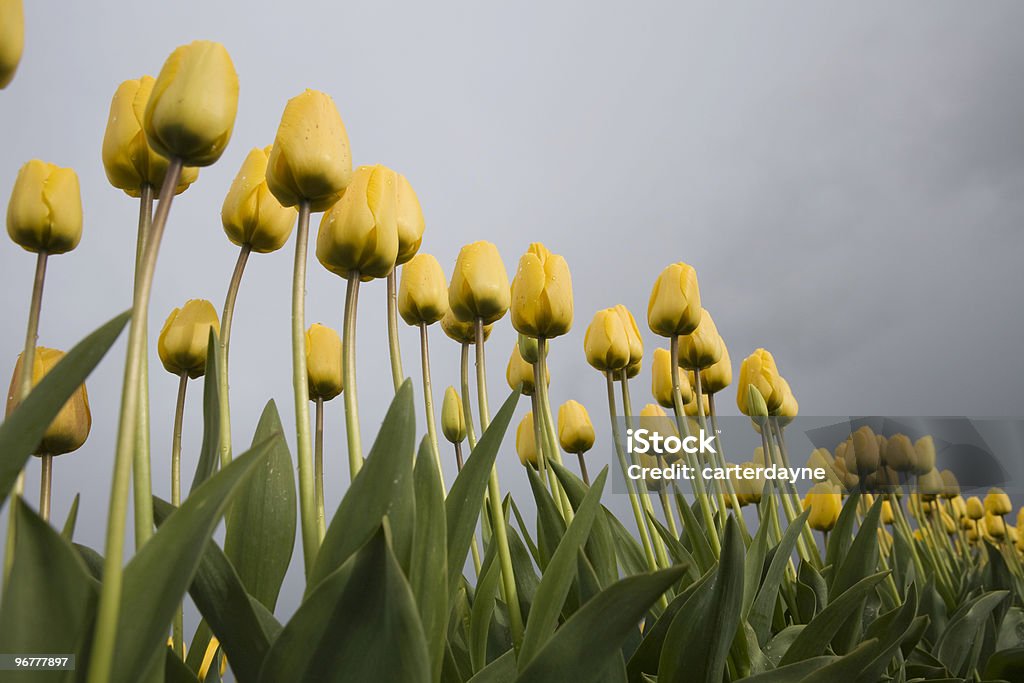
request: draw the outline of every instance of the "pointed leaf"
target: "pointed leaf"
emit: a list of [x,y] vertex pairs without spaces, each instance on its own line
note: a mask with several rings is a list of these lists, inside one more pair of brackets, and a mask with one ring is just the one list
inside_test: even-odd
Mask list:
[[219,362],[218,358],[219,348],[215,332],[212,328],[209,332],[203,393],[203,434],[200,452],[190,491],[194,491],[216,471],[220,462],[220,439]]
[[412,544],[410,584],[416,600],[431,660],[432,681],[438,679],[442,668],[445,636],[448,618],[446,525],[443,489],[429,442],[425,437],[421,444],[414,469],[415,509],[415,531]]
[[76,493],[62,529],[61,536],[68,541],[72,541],[76,525],[80,499],[80,494]]

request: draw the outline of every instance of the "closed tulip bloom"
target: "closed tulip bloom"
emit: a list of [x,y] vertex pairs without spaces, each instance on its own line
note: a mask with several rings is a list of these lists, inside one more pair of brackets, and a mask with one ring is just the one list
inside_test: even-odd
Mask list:
[[22,55],[24,42],[24,21],[22,0],[0,0],[0,89],[5,88],[13,80]]
[[850,471],[855,471],[862,475],[876,470],[880,465],[880,457],[877,440],[872,429],[865,425],[856,430],[852,436],[852,448],[855,467],[850,468],[849,452],[847,458],[847,466]]
[[1021,507],[1018,511],[1016,519],[1017,523],[1017,527],[1020,528],[1024,527],[1024,507]]
[[640,363],[642,359],[644,350],[642,337],[635,319],[631,312],[623,304],[617,304],[614,309],[622,319],[629,343],[629,360],[627,367]]
[[566,334],[571,328],[573,320],[573,297],[570,271],[564,257],[551,253],[542,243],[533,243],[521,258],[518,269],[511,286],[511,315],[513,327],[519,332],[528,336],[549,339]]
[[519,333],[517,343],[520,354],[525,361],[532,364],[537,362],[539,358],[539,345],[537,339]]
[[420,203],[417,196],[410,183],[403,175],[399,174],[397,189],[397,222],[399,246],[396,265],[402,265],[410,261],[420,248],[425,228],[425,221]]
[[[535,382],[534,365],[524,360],[517,342],[513,347],[506,371],[506,378],[510,389],[515,390],[520,387],[523,394],[531,397],[535,391]],[[546,383],[550,385],[550,370],[546,366]]]
[[506,271],[497,248],[492,242],[478,241],[462,247],[457,258],[449,289],[449,304],[456,318],[469,323],[481,318],[485,325],[493,323],[502,318],[510,307],[510,289]]
[[709,367],[721,359],[723,345],[715,324],[707,310],[702,308],[700,312],[700,322],[694,331],[679,338],[679,364],[688,369],[701,369]]
[[443,434],[448,441],[454,444],[463,442],[466,437],[466,425],[461,398],[454,387],[448,386],[443,399],[441,425]]
[[[73,393],[47,428],[40,443],[33,453],[38,456],[57,456],[75,451],[83,445],[89,435],[91,428],[91,415],[86,388],[83,383]],[[63,351],[36,346],[31,370],[33,388],[48,374],[64,356]],[[19,354],[11,381],[6,407],[6,415],[10,415],[18,405],[18,389],[21,385],[24,369],[21,355]]]
[[[760,476],[755,478],[745,478],[742,485],[743,493],[743,501],[747,504],[760,504],[765,484],[764,476]],[[748,461],[740,464],[744,471],[749,473],[752,469],[756,474],[757,465],[753,461]]]
[[797,417],[799,409],[799,405],[791,390],[790,386],[784,378],[780,377],[778,382],[781,384],[784,397],[783,400],[775,414],[779,419],[780,424],[784,426],[790,423]]
[[968,518],[976,521],[982,519],[985,513],[985,507],[980,498],[976,496],[970,496],[966,502],[966,514]]
[[311,211],[325,211],[340,199],[353,177],[351,154],[346,130],[333,99],[323,92],[307,89],[303,93],[289,100],[285,106],[266,169],[266,178],[269,189],[283,206],[294,206],[302,202],[309,202]]
[[722,353],[720,359],[710,366],[701,370],[702,392],[709,394],[715,394],[723,390],[731,384],[733,376],[730,358],[724,340],[720,345]]
[[888,466],[898,472],[909,472],[915,470],[916,454],[914,446],[910,439],[904,434],[896,434],[888,438],[886,448],[885,458]]
[[622,316],[613,307],[597,311],[586,331],[584,342],[585,353],[588,363],[597,370],[604,372],[622,370],[628,365],[630,358],[630,350],[629,339]]
[[933,439],[929,434],[920,438],[914,443],[915,455],[915,472],[921,474],[934,469],[936,462],[936,453]]
[[383,165],[359,167],[353,175],[352,180],[341,199],[323,215],[317,239],[316,253],[318,259],[329,271],[347,278],[350,271],[358,271],[362,280],[386,277],[394,267],[398,247],[396,194],[397,174]]
[[341,394],[344,388],[342,366],[342,342],[338,333],[330,327],[315,323],[306,331],[306,353],[308,386],[310,399],[328,401]]
[[943,490],[943,481],[942,477],[938,471],[934,469],[918,477],[918,488],[921,494],[931,499],[942,494]]
[[991,515],[1002,516],[1012,513],[1012,504],[1008,495],[1002,489],[993,487],[989,491],[985,497],[984,502],[984,508],[986,513]]
[[516,432],[516,450],[520,460],[524,466],[528,464],[538,468],[539,464],[537,447],[534,428],[534,419],[532,411],[525,414],[518,426]]
[[[441,320],[441,325],[443,330],[448,337],[457,342],[462,343],[475,344],[475,334],[474,323],[460,321],[449,308]],[[489,337],[492,329],[492,325],[484,325],[484,336],[485,342]]]
[[73,169],[60,167],[38,160],[31,160],[22,166],[17,175],[8,205],[7,216],[7,228],[10,238],[25,250],[36,253],[44,251],[49,254],[60,254],[73,250],[80,242],[82,231],[82,209],[78,176]]
[[179,47],[168,57],[156,79],[144,113],[143,126],[150,146],[158,153],[170,159],[180,159],[187,166],[207,166],[218,160],[229,142],[236,118],[239,88],[238,77],[229,54],[222,44],[209,41],[195,41]]
[[892,506],[889,500],[883,500],[881,506],[880,514],[882,523],[886,525],[892,525],[895,519]]
[[295,224],[297,213],[295,209],[282,206],[268,188],[265,178],[268,157],[271,147],[251,149],[230,188],[222,206],[221,215],[223,227],[230,240],[238,246],[249,245],[256,253],[269,253],[281,248],[287,241]]
[[208,300],[194,299],[186,302],[182,308],[175,308],[167,318],[158,338],[158,354],[166,370],[176,376],[186,372],[190,378],[195,379],[205,374],[210,329],[219,335],[220,328],[216,310]]
[[807,519],[808,526],[815,530],[827,532],[834,528],[842,508],[841,495],[833,489],[831,485],[826,483],[820,483],[814,485],[803,500],[803,509],[810,507],[811,511]]
[[758,427],[764,426],[767,421],[768,415],[768,410],[767,405],[762,395],[754,385],[746,385],[747,396],[745,404],[748,415]]
[[821,448],[815,448],[812,452],[807,461],[806,467],[813,469],[823,469],[826,479],[835,483],[839,483],[833,470],[831,453],[827,449]]
[[648,307],[648,325],[655,334],[666,337],[691,334],[698,326],[702,310],[696,272],[690,265],[679,262],[666,267],[657,278],[650,297]]
[[778,370],[773,355],[763,348],[759,348],[752,354],[743,360],[741,364],[737,393],[737,405],[742,414],[750,415],[747,400],[749,394],[747,387],[752,386],[757,389],[763,399],[770,414],[776,412],[780,407],[785,397]]
[[[125,80],[117,89],[112,100],[102,147],[102,159],[107,178],[111,185],[132,197],[140,197],[144,186],[148,185],[158,193],[163,184],[169,164],[169,160],[157,153],[150,147],[142,127],[145,109],[155,82],[151,76],[144,76],[138,79]],[[181,173],[174,194],[179,194],[188,188],[198,177],[198,169],[194,167],[184,167]]]
[[960,518],[966,516],[966,501],[961,495],[957,495],[950,501],[955,517]]
[[[659,348],[654,350],[651,373],[652,377],[652,394],[658,404],[666,408],[674,408],[671,372],[671,355],[668,350]],[[692,392],[684,370],[677,367],[680,388],[684,405],[692,401]]]
[[422,324],[430,325],[442,319],[449,309],[447,281],[442,267],[434,256],[424,253],[418,253],[402,269],[397,301],[398,311],[406,323],[414,326]]
[[960,493],[960,489],[958,481],[954,473],[950,469],[945,469],[940,472],[943,484],[942,497],[949,500],[955,499]]
[[1006,538],[1007,534],[1006,526],[1002,517],[994,514],[986,513],[983,524],[985,533],[987,536],[996,541],[1001,541]]
[[624,372],[627,379],[631,379],[639,375],[642,369],[642,360],[639,360],[634,363],[629,364],[626,368]]
[[558,413],[558,436],[560,445],[565,452],[578,454],[589,451],[593,446],[595,439],[594,427],[585,406],[573,400],[569,400],[560,407]]
[[[684,414],[688,416],[694,417],[698,416],[698,407],[702,408],[705,416],[710,415],[710,405],[708,397],[705,393],[700,395],[699,400],[693,400],[684,404]],[[692,393],[695,399],[697,398],[695,393]]]

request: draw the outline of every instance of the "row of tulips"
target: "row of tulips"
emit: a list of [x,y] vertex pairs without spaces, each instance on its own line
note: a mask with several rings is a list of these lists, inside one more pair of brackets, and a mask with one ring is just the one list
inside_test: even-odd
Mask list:
[[[220,211],[225,232],[240,250],[221,313],[209,302],[194,299],[169,315],[156,342],[161,363],[179,380],[171,458],[171,502],[152,496],[147,323],[153,274],[174,197],[198,180],[198,169],[218,161],[232,134],[240,85],[230,56],[218,43],[200,41],[175,49],[158,75],[124,82],[113,95],[102,159],[110,183],[140,202],[133,306],[64,354],[35,345],[48,257],[73,250],[83,233],[81,204],[75,171],[34,160],[19,171],[7,210],[8,235],[38,259],[24,350],[16,366],[0,441],[0,501],[13,494],[0,611],[0,652],[75,652],[78,668],[57,678],[91,682],[217,680],[229,668],[243,681],[726,681],[1020,680],[1024,659],[1021,549],[1004,492],[964,500],[953,477],[937,470],[931,442],[858,430],[834,450],[810,454],[828,474],[802,501],[790,480],[692,479],[691,502],[676,486],[625,479],[633,519],[630,531],[600,502],[609,472],[588,473],[585,455],[596,443],[590,413],[576,400],[551,409],[549,344],[571,330],[574,317],[571,275],[565,258],[530,244],[510,282],[496,247],[485,240],[462,247],[449,282],[436,258],[420,251],[426,223],[409,180],[382,165],[353,168],[347,135],[334,101],[310,89],[287,102],[273,144],[249,152]],[[634,316],[621,304],[596,312],[583,339],[586,361],[603,376],[616,463],[624,473],[633,462],[619,429],[647,418],[671,422],[678,435],[713,434],[715,453],[682,455],[689,466],[726,467],[715,398],[734,381],[727,347],[701,301],[695,269],[675,262],[658,275],[650,297],[646,325],[668,347],[655,350],[651,367],[653,402],[634,413],[630,383],[641,371],[645,343]],[[292,457],[273,401],[265,409],[250,448],[237,455],[231,428],[229,346],[234,306],[249,255],[279,250],[295,235],[291,332],[296,448]],[[128,345],[104,553],[73,543],[76,504],[60,532],[48,523],[53,457],[81,447],[91,427],[84,380],[127,325]],[[395,397],[370,451],[363,448],[356,384],[355,334],[360,285],[386,279],[389,347]],[[747,466],[790,464],[784,429],[797,415],[798,403],[770,353],[760,348],[741,362],[735,396],[763,443]],[[305,321],[305,284],[311,213],[322,212],[315,249],[318,262],[347,282],[342,333]],[[333,516],[324,510],[324,401],[344,400],[350,485]],[[494,463],[521,394],[531,402],[514,438],[534,498],[536,526],[527,525],[515,500],[503,494]],[[491,419],[485,351],[490,329],[508,314],[519,336],[505,371],[511,394]],[[182,496],[181,435],[187,382],[203,377],[204,440],[190,489]],[[435,322],[462,349],[459,383],[445,390],[436,429],[428,330]],[[398,318],[419,330],[425,435],[418,447],[413,389],[403,373]],[[306,587],[299,609],[283,624],[274,613],[298,529]],[[22,471],[31,454],[40,455],[43,472],[38,514],[22,500]],[[181,603],[187,591],[203,618],[186,645]],[[457,462],[458,474],[450,486],[444,481],[440,432]],[[135,517],[134,554],[123,562],[128,508]],[[222,516],[227,519],[224,546],[209,541]],[[580,477],[563,463],[563,453],[577,456]],[[917,491],[904,493],[908,474],[917,477]]]

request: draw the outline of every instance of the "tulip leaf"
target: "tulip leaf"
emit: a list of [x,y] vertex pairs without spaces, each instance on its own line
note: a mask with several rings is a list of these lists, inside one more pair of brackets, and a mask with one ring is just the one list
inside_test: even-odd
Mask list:
[[[292,556],[296,532],[296,505],[295,484],[291,458],[286,441],[281,438],[273,441],[270,451],[256,474],[250,477],[238,492],[227,516],[224,544],[224,552],[234,567],[246,590],[273,613],[280,589]],[[270,400],[263,411],[253,439],[253,444],[261,443],[274,433],[284,433],[275,403]]]
[[775,550],[756,596],[747,615],[747,619],[758,638],[758,642],[763,645],[767,642],[773,613],[786,566],[789,561],[795,545],[810,511],[809,507],[789,525]]
[[672,567],[657,572],[632,576],[616,582],[586,603],[559,628],[516,679],[517,683],[563,683],[567,681],[590,681],[607,669],[614,659],[621,656],[620,647],[637,628],[638,624],[653,603],[685,573],[685,567]]
[[411,477],[415,445],[415,423],[412,385],[408,378],[396,393],[365,463],[349,487],[330,523],[307,580],[306,595],[307,599],[319,584],[339,568],[375,534],[401,491],[406,477]]
[[663,541],[673,560],[673,564],[685,565],[690,569],[689,573],[692,578],[697,578],[697,563],[689,552],[676,536],[659,521],[653,512],[649,510],[647,514],[649,520]]
[[662,650],[658,673],[660,683],[678,683],[691,682],[720,683],[724,677],[726,659],[740,624],[743,594],[743,562],[744,548],[735,517],[728,517],[718,566],[711,589],[696,592],[674,618],[666,636],[666,642],[670,644],[685,643],[685,647],[667,647]]
[[470,614],[469,631],[469,648],[470,660],[474,671],[481,671],[486,665],[487,641],[501,578],[500,564],[496,560],[496,544],[492,542],[489,547],[481,566],[480,579],[477,585]]
[[216,334],[212,328],[209,330],[203,392],[203,434],[199,457],[190,490],[194,491],[216,471],[220,461],[220,424],[221,420],[219,394],[219,347]]
[[685,532],[690,542],[692,553],[698,563],[699,571],[704,572],[715,564],[715,558],[704,530],[693,511],[681,493],[676,489],[675,495]]
[[[614,539],[607,518],[605,508],[602,506],[595,519],[593,527],[585,548],[586,555],[593,566],[602,587],[606,587],[618,579],[618,573],[615,561]],[[566,493],[574,511],[579,508],[589,488],[578,477],[565,467],[555,462],[550,462],[551,467]]]
[[622,573],[627,576],[641,574],[647,572],[647,563],[641,545],[626,529],[614,514],[605,508],[605,517],[611,530],[616,546],[616,552]]
[[[533,564],[520,535],[512,525],[507,524],[507,534],[513,571],[520,605],[521,614],[524,621],[528,620],[530,611],[535,600],[537,589],[539,585],[539,580]],[[506,496],[506,501],[511,503],[511,496]]]
[[431,663],[431,681],[439,678],[443,662],[444,644],[448,616],[446,524],[443,489],[429,441],[425,437],[421,443],[413,473],[415,497],[415,530],[413,535],[409,579],[416,601],[427,642]]
[[946,628],[935,645],[934,654],[953,675],[962,674],[971,651],[980,632],[989,616],[1003,601],[1008,595],[1008,591],[990,591],[967,601],[951,618]]
[[739,683],[792,683],[796,681],[802,681],[805,677],[830,664],[839,660],[836,656],[822,656],[805,660],[765,672],[740,679]]
[[470,679],[467,683],[513,683],[516,679],[517,668],[514,652],[510,649],[489,664]]
[[1018,646],[1017,648],[1007,649],[997,651],[990,656],[985,666],[983,677],[987,680],[997,680],[1015,681],[1024,680],[1024,648]]
[[273,439],[284,438],[279,434],[251,449],[198,487],[179,508],[167,518],[156,533],[136,554],[125,568],[115,656],[118,665],[114,668],[111,683],[130,683],[138,680],[152,660],[153,653],[164,645],[168,628],[176,608],[190,584],[216,525],[241,484],[256,470],[273,446]]
[[85,381],[114,343],[130,317],[130,311],[117,316],[80,341],[46,374],[27,396],[0,425],[0,507],[4,503],[28,459],[39,445],[47,429],[69,398]]
[[520,671],[524,670],[541,649],[556,627],[563,604],[576,576],[576,557],[588,538],[599,508],[600,498],[609,472],[606,466],[595,480],[561,539],[542,575],[535,599],[535,605],[528,621],[517,661]]
[[800,683],[834,683],[838,681],[856,681],[859,673],[871,663],[877,655],[881,645],[877,639],[868,639],[859,644],[854,650],[807,675],[800,679]]
[[853,531],[856,520],[860,497],[860,492],[854,491],[849,496],[845,502],[835,525],[829,535],[826,551],[825,565],[836,569],[841,565],[847,554],[853,539]]
[[164,683],[199,683],[199,680],[191,670],[174,652],[171,648],[167,648],[165,656]]
[[388,544],[381,526],[366,543],[344,566],[325,577],[303,603],[273,645],[263,665],[260,678],[262,682],[323,683],[350,681],[401,681],[405,683],[427,683],[431,680],[429,656],[426,641],[413,594]]
[[540,558],[538,549],[528,531],[528,528],[514,500],[510,498],[511,511],[516,519],[519,531],[526,546],[529,550],[532,561],[539,566]]
[[520,394],[514,391],[507,399],[477,443],[451,487],[445,500],[447,526],[448,580],[448,595],[454,594],[459,582],[483,503],[484,493],[502,441],[515,409]]
[[[744,582],[743,614],[748,615],[759,587],[764,570],[764,565],[768,550],[768,541],[767,534],[771,524],[762,523],[752,538],[745,555]],[[772,494],[766,493],[767,497]]]
[[[830,595],[836,595],[846,590],[873,571],[878,566],[878,537],[877,533],[882,499],[878,498],[863,518],[860,528],[849,549],[838,568],[833,567],[832,581],[829,589]],[[859,640],[863,616],[863,610],[855,610],[841,627],[832,642],[833,648],[837,654],[843,654],[850,651]]]
[[536,505],[538,548],[541,560],[539,567],[543,573],[547,567],[556,548],[565,531],[565,522],[555,503],[553,498],[546,488],[538,473],[528,467],[526,471]]
[[71,505],[64,524],[62,528],[61,536],[68,541],[72,541],[77,521],[80,499],[80,494],[76,493]]

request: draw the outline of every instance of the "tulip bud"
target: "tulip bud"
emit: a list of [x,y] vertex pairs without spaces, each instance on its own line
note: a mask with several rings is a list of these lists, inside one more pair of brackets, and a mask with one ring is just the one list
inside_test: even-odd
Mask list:
[[921,495],[926,496],[929,500],[942,494],[943,490],[943,480],[938,471],[934,469],[918,477],[918,488]]
[[[89,435],[91,428],[91,416],[86,388],[83,382],[73,393],[47,428],[41,441],[33,453],[38,456],[57,456],[75,451],[83,445]],[[35,347],[31,371],[33,388],[48,374],[65,355],[62,351],[43,347]],[[19,353],[11,382],[6,407],[6,415],[10,415],[19,404],[19,389],[22,383],[22,374],[25,370]]]
[[720,359],[709,367],[700,370],[703,393],[714,394],[720,392],[731,384],[732,380],[732,374],[731,361],[725,345],[723,341],[720,345],[722,353]]
[[[450,308],[442,318],[441,323],[442,328],[448,337],[457,342],[471,344],[475,344],[475,326],[473,322],[464,322],[457,319]],[[489,337],[492,329],[492,325],[484,325],[483,331],[485,342]]]
[[702,310],[696,272],[690,265],[679,262],[666,267],[659,275],[654,285],[648,304],[648,321],[650,329],[656,334],[666,337],[691,334],[698,326]]
[[891,525],[894,523],[894,514],[892,506],[889,500],[883,500],[880,512],[882,524]]
[[658,457],[653,455],[641,453],[637,454],[638,463],[643,469],[641,473],[647,490],[651,492],[656,492],[660,491],[665,487],[666,481],[660,478],[656,478],[649,472],[662,466]]
[[402,270],[397,302],[399,312],[406,323],[415,326],[422,324],[430,325],[442,319],[449,309],[447,281],[443,270],[435,257],[425,253],[419,253],[406,263]]
[[740,464],[745,473],[742,487],[743,491],[743,498],[747,504],[760,504],[766,481],[762,475],[755,478],[750,478],[750,470],[754,470],[755,474],[757,465],[754,462],[748,461]]
[[888,466],[898,472],[909,472],[915,469],[916,455],[914,445],[905,434],[896,434],[888,438],[885,457]]
[[[111,185],[132,197],[140,197],[143,187],[147,185],[159,192],[163,184],[169,164],[167,159],[154,151],[149,145],[142,127],[145,109],[155,82],[151,76],[144,76],[139,79],[126,80],[117,89],[112,100],[102,147],[102,160],[107,177]],[[193,167],[183,167],[174,194],[179,194],[188,188],[198,178],[198,169]]]
[[0,4],[0,89],[4,89],[13,80],[22,55],[24,42],[24,21],[22,0],[2,0]]
[[323,92],[308,89],[289,100],[285,106],[266,169],[267,186],[281,204],[290,207],[309,201],[311,211],[325,211],[338,201],[353,178],[351,154],[346,130],[333,99]]
[[347,278],[350,271],[357,271],[362,280],[386,277],[394,268],[398,247],[396,193],[397,173],[383,166],[360,166],[352,176],[352,180],[342,197],[323,216],[317,238],[316,255],[321,264],[331,272]]
[[[506,371],[506,378],[509,386],[513,391],[520,387],[523,394],[531,397],[535,391],[535,378],[534,365],[524,360],[517,343],[512,350]],[[550,370],[545,367],[547,385],[550,385]]]
[[149,145],[158,153],[170,159],[179,159],[187,166],[209,166],[219,159],[230,139],[236,118],[239,88],[237,74],[229,54],[222,44],[209,41],[195,41],[179,47],[167,58],[155,82],[144,113],[143,125]]
[[637,364],[641,362],[644,348],[642,338],[638,327],[634,317],[627,307],[621,304],[614,306],[615,312],[619,315],[623,322],[629,345],[629,360],[627,366]]
[[758,425],[762,427],[766,424],[768,416],[768,410],[764,398],[753,384],[746,385],[748,395],[745,404],[746,411],[749,417]]
[[642,360],[638,360],[638,361],[627,366],[624,372],[627,379],[631,379],[639,375],[642,369]]
[[940,472],[943,484],[942,497],[948,500],[955,499],[960,493],[960,489],[958,481],[954,473],[950,469],[945,469]]
[[688,369],[701,369],[709,367],[721,359],[723,345],[714,322],[707,310],[702,308],[700,312],[700,321],[697,327],[691,333],[681,336],[679,340],[679,364]]
[[968,518],[976,521],[982,519],[985,513],[985,507],[982,502],[981,499],[976,496],[972,496],[966,500],[966,514]]
[[1012,504],[1008,495],[1002,489],[993,487],[989,490],[984,500],[984,508],[986,513],[991,515],[1002,516],[1012,513]]
[[628,365],[630,357],[629,339],[625,327],[623,319],[614,308],[599,310],[594,316],[585,333],[584,346],[587,360],[590,365],[601,372],[605,372],[622,370]]
[[446,390],[442,407],[442,431],[446,439],[453,444],[461,443],[466,437],[466,426],[462,402],[459,395],[453,386],[449,386]]
[[974,544],[978,542],[980,536],[979,531],[976,524],[967,530],[967,538],[969,543]]
[[773,413],[779,409],[785,397],[776,365],[772,354],[763,348],[759,348],[752,354],[742,361],[737,392],[737,404],[741,413],[750,415],[746,401],[749,395],[747,387],[751,386],[755,387],[765,402],[768,412]]
[[398,173],[397,198],[396,202],[397,210],[397,223],[399,244],[396,265],[402,265],[409,261],[419,250],[425,228],[425,222],[420,203],[409,181],[402,175]]
[[987,512],[984,518],[984,530],[986,535],[997,542],[1005,539],[1007,532],[1005,523],[1002,517]]
[[[684,405],[684,414],[691,417],[698,417],[698,406],[703,409],[704,416],[710,416],[710,405],[708,397],[706,394],[701,394],[699,400],[693,400],[685,404]],[[694,398],[696,399],[696,394],[693,393]]]
[[306,348],[307,374],[310,399],[329,401],[343,392],[342,350],[342,341],[337,332],[329,327],[316,323],[306,331]]
[[797,416],[799,409],[799,405],[792,392],[790,386],[786,380],[780,376],[779,380],[784,397],[778,409],[774,414],[778,419],[781,426],[785,426],[792,422]]
[[534,428],[534,419],[532,411],[526,413],[517,428],[516,435],[516,447],[517,453],[521,462],[524,466],[528,464],[538,468],[539,464],[537,447]]
[[158,338],[158,353],[162,363],[167,371],[176,375],[187,373],[190,378],[194,379],[204,375],[206,367],[209,335],[211,329],[219,336],[220,328],[216,310],[208,300],[194,299],[186,302],[182,308],[175,308],[167,318]]
[[806,466],[812,470],[816,469],[820,469],[824,471],[825,475],[823,479],[818,478],[818,481],[828,481],[835,484],[841,483],[833,470],[831,453],[827,449],[821,448],[815,448],[812,452],[807,461]]
[[256,253],[268,253],[280,249],[288,240],[296,221],[296,210],[282,206],[268,189],[265,177],[268,156],[271,147],[263,148],[253,148],[244,161],[230,188],[222,206],[221,215],[223,227],[231,242],[239,246],[247,245]]
[[872,429],[865,425],[856,430],[852,435],[852,448],[855,467],[850,469],[849,453],[848,449],[847,462],[848,469],[862,475],[873,472],[880,466],[880,459],[877,440]]
[[518,269],[511,286],[511,315],[513,327],[519,332],[528,336],[548,339],[563,335],[570,330],[573,320],[573,304],[571,276],[564,258],[551,252],[541,243],[533,243],[521,258]]
[[[671,378],[671,354],[667,349],[655,349],[652,364],[652,394],[658,404],[666,408],[674,408],[672,379]],[[693,401],[691,389],[684,370],[677,368],[680,388],[684,405]]]
[[936,454],[933,439],[929,434],[920,438],[914,443],[915,455],[915,473],[921,474],[934,469],[936,461]]
[[951,535],[956,533],[957,525],[955,521],[945,510],[940,510],[940,520],[944,530],[947,535]]
[[73,169],[60,167],[37,160],[31,160],[20,168],[12,190],[7,212],[7,228],[10,238],[25,250],[36,253],[60,254],[73,250],[80,242],[82,231],[82,210],[78,177]]
[[828,532],[835,526],[842,508],[842,503],[840,494],[834,490],[830,484],[824,483],[814,484],[803,500],[803,509],[810,507],[811,511],[807,519],[808,526],[812,529],[824,532]]
[[530,364],[537,363],[539,356],[539,345],[537,339],[519,333],[517,342],[520,354],[523,360]]
[[892,549],[894,543],[894,539],[893,535],[883,528],[878,530],[880,551],[885,555],[889,555]]
[[966,502],[961,495],[956,495],[951,501],[951,506],[956,517],[959,518],[966,516]]
[[558,413],[558,434],[560,445],[565,452],[579,454],[589,451],[593,446],[595,439],[594,427],[585,406],[573,400],[569,400],[560,407]]
[[457,258],[449,289],[449,304],[456,318],[462,321],[472,322],[479,318],[486,324],[491,324],[502,318],[510,307],[510,290],[507,275],[499,253],[495,245],[485,241],[479,241],[462,247]]

